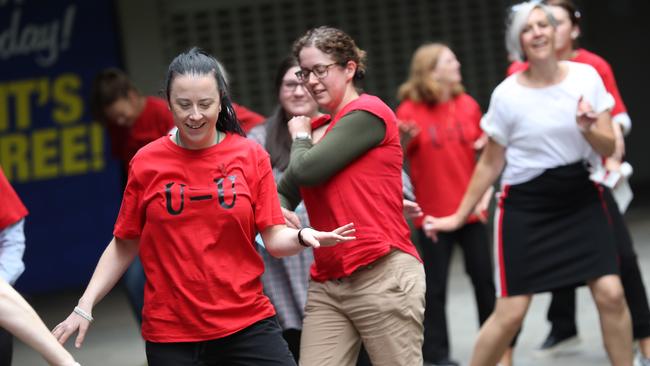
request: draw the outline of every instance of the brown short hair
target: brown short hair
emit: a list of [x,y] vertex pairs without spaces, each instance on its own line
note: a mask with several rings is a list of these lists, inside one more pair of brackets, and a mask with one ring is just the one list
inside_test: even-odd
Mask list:
[[116,101],[123,98],[127,98],[130,91],[138,91],[128,77],[125,72],[116,68],[107,68],[98,73],[93,81],[91,93],[91,111],[94,118],[105,123],[106,119],[104,109],[112,104]]
[[349,61],[354,61],[357,65],[354,77],[354,81],[363,79],[366,71],[366,52],[360,49],[349,35],[341,30],[336,28],[324,26],[310,29],[304,35],[294,42],[293,49],[294,56],[299,60],[299,55],[301,50],[306,47],[312,46],[329,55],[338,63],[344,65]]

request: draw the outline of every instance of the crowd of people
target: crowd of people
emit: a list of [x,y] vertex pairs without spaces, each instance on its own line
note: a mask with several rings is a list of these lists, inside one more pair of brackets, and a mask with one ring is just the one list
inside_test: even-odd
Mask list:
[[[77,306],[50,333],[35,312],[10,286],[22,272],[23,224],[27,211],[1,174],[0,195],[9,205],[0,214],[0,325],[29,344],[52,365],[79,365],[62,346],[72,336],[80,348],[93,322],[92,310],[123,276],[146,346],[147,363],[152,366],[193,365],[413,366],[458,365],[452,355],[446,320],[447,287],[452,250],[460,245],[475,297],[479,327],[470,365],[512,365],[516,339],[534,294],[553,292],[548,314],[552,329],[538,351],[545,355],[579,339],[575,319],[575,287],[588,286],[599,314],[605,350],[612,365],[633,365],[633,339],[640,341],[636,363],[650,366],[650,309],[633,245],[615,192],[626,179],[620,171],[624,161],[624,136],[632,127],[609,64],[600,57],[578,46],[580,14],[571,0],[550,0],[519,3],[509,10],[505,44],[512,62],[505,78],[494,90],[486,113],[464,89],[460,63],[449,44],[424,43],[413,54],[408,76],[397,92],[400,103],[394,112],[383,100],[362,90],[368,55],[341,29],[325,26],[310,29],[294,42],[291,55],[280,61],[274,84],[277,106],[267,119],[231,101],[226,71],[216,58],[195,47],[178,55],[168,66],[164,98],[142,96],[120,69],[104,70],[95,79],[91,100],[95,117],[109,129],[114,154],[123,165],[124,194],[112,236]],[[0,333],[0,366],[11,365],[11,334]],[[494,187],[498,189],[491,241],[487,224]],[[406,171],[414,191],[404,191]],[[620,176],[614,185],[603,171]],[[417,246],[412,241],[408,220],[413,224]]]

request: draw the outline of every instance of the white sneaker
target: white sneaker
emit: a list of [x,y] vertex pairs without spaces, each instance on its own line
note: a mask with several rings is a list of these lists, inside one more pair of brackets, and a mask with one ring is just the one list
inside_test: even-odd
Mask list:
[[637,350],[634,360],[634,366],[650,366],[650,358],[646,358],[641,352]]

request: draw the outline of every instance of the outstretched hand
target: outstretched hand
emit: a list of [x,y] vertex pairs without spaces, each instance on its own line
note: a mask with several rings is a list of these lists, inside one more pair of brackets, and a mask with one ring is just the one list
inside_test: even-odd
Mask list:
[[52,331],[53,336],[58,340],[60,344],[65,344],[69,337],[78,331],[78,334],[75,340],[75,347],[80,349],[90,325],[90,321],[73,312],[65,319],[65,320],[57,325]]
[[356,236],[350,236],[356,232],[353,223],[349,223],[338,228],[330,232],[324,232],[309,228],[304,228],[301,233],[302,238],[305,243],[311,247],[316,248],[323,246],[326,247],[335,245],[339,243],[355,240]]
[[462,222],[456,214],[448,216],[438,218],[428,215],[425,216],[423,220],[423,230],[426,236],[430,238],[436,243],[438,239],[436,234],[441,231],[446,232],[453,231],[457,229],[461,226]]

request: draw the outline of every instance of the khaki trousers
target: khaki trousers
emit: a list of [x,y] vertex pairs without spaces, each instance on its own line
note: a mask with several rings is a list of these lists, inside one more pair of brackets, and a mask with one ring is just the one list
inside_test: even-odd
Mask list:
[[362,341],[374,366],[419,366],[423,364],[422,354],[425,283],[425,276],[423,266],[415,257],[400,251],[393,251],[370,265],[360,268],[351,275],[342,279],[323,282],[310,281],[301,341],[300,366],[355,366]]

